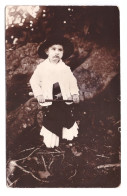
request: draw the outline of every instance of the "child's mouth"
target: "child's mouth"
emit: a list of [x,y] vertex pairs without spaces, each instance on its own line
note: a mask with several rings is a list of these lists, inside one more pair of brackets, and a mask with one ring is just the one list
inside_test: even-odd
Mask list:
[[52,58],[61,58],[59,56],[55,56]]

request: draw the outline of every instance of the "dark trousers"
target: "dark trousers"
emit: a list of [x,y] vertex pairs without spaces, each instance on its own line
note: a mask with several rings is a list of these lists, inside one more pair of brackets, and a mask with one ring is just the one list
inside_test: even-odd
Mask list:
[[62,102],[53,102],[51,106],[45,107],[44,111],[43,126],[49,130],[50,131],[54,133],[58,136],[61,137],[62,135],[62,131],[63,127],[70,129],[74,124],[75,120],[75,118],[73,112],[73,104],[67,105],[66,103]]

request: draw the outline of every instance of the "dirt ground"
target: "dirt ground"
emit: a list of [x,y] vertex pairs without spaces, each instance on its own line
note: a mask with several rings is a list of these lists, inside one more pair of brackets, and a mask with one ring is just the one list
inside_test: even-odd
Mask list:
[[7,152],[7,186],[12,187],[83,187],[116,187],[120,185],[120,131],[120,92],[119,75],[112,80],[110,84],[102,94],[90,100],[82,102],[75,107],[75,113],[79,127],[79,137],[71,142],[67,142],[63,140],[60,141],[60,147],[52,149],[47,149],[43,143],[42,137],[39,136],[39,131],[34,127],[28,132],[22,133],[15,142],[13,149],[9,152]]

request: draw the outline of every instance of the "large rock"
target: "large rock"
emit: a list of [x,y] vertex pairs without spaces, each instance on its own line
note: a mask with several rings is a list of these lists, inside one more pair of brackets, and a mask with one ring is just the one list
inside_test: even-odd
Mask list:
[[27,102],[8,114],[7,117],[7,136],[6,134],[7,142],[7,146],[11,146],[15,143],[18,136],[24,132],[26,132],[31,131],[33,127],[36,127],[36,132],[38,128],[40,130],[42,126],[42,122],[43,118],[42,108],[34,98],[32,98],[27,101]]
[[101,47],[101,48],[97,45],[95,43],[89,57],[79,66],[74,70],[74,74],[77,79],[80,90],[81,96],[82,94],[82,99],[88,99],[92,98],[104,90],[113,78],[119,73],[120,65],[119,51],[111,48]]
[[11,81],[15,75],[20,74],[32,74],[35,69],[37,65],[41,60],[38,56],[37,51],[38,44],[36,43],[27,43],[27,44],[14,50],[7,50],[6,53],[6,69],[7,81],[7,85],[11,86]]

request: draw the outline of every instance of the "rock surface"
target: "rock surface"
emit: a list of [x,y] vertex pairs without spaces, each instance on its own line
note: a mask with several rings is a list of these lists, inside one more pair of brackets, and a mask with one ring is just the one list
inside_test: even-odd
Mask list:
[[77,79],[81,94],[84,98],[84,99],[88,99],[92,98],[104,90],[110,82],[119,72],[120,63],[119,56],[119,51],[110,48],[102,47],[101,48],[97,45],[93,45],[93,48],[91,52],[89,57],[79,66],[74,70],[74,74]]
[[7,140],[7,146],[13,146],[13,145],[16,140],[18,136],[24,132],[30,132],[35,126],[36,128],[36,133],[38,129],[40,130],[42,125],[43,117],[42,108],[34,98],[30,98],[25,104],[23,104],[20,106],[15,110],[9,113],[7,117],[7,136],[6,134]]

